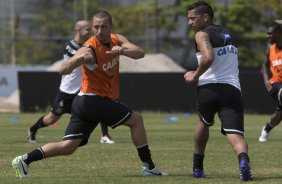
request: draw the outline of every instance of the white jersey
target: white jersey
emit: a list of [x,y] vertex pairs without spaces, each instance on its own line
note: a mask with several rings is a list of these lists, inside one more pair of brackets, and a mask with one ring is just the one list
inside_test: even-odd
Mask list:
[[[81,67],[76,67],[70,74],[66,75],[62,75],[61,79],[60,90],[61,91],[68,94],[75,94],[79,92],[81,87],[82,78]],[[71,40],[66,44],[64,52],[64,62],[75,54],[76,52],[81,46],[73,40]]]
[[[226,30],[218,26],[214,25],[211,25],[200,31],[206,32],[209,36],[213,48],[214,54],[214,60],[212,64],[208,70],[200,76],[198,82],[198,86],[211,83],[223,83],[232,85],[241,90],[239,79],[238,58],[238,50],[230,33]],[[199,64],[200,63],[202,55],[201,53],[197,51],[196,56]]]

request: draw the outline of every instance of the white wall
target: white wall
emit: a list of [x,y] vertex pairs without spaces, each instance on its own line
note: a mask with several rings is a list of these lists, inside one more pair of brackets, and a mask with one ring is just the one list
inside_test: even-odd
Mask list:
[[2,65],[0,65],[0,97],[6,97],[10,95],[16,90],[18,89],[18,81],[17,72],[20,71],[45,71],[47,68],[47,66],[41,66],[43,65],[37,66],[23,66],[25,67],[20,66]]

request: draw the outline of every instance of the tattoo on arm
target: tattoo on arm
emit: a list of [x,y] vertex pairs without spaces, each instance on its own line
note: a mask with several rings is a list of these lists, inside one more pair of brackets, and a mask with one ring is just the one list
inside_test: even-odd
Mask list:
[[210,42],[208,38],[206,38],[208,37],[203,35],[201,38],[202,42],[203,42],[206,49],[211,49],[212,47]]

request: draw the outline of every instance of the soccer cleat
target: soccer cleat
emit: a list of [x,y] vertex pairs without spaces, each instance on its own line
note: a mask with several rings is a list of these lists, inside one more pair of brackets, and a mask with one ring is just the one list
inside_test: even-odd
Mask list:
[[253,180],[252,175],[251,169],[249,163],[246,159],[241,159],[239,164],[240,176],[240,180],[243,181],[251,181]]
[[103,143],[107,144],[111,144],[115,143],[111,138],[110,136],[106,135],[104,137],[103,135],[100,139],[100,143],[105,144]]
[[141,176],[167,176],[168,174],[164,172],[161,171],[155,167],[155,168],[150,170],[146,167],[143,167],[142,171],[141,172]]
[[36,133],[31,131],[32,130],[28,129],[28,138],[27,138],[29,143],[36,143]]
[[204,171],[200,169],[194,169],[193,172],[193,178],[204,178],[205,176]]
[[265,131],[265,126],[263,126],[261,132],[261,136],[260,134],[259,141],[262,142],[266,142],[268,140],[269,132]]
[[22,156],[17,156],[17,157],[13,159],[12,164],[13,167],[16,171],[16,176],[20,178],[24,178],[22,179],[28,178],[28,165],[23,161]]

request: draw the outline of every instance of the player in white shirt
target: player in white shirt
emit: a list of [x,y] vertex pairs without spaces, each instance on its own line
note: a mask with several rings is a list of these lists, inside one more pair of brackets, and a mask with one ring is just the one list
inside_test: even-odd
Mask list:
[[218,114],[221,124],[221,131],[227,138],[238,158],[241,181],[249,181],[253,180],[251,171],[250,162],[248,154],[248,145],[244,138],[244,114],[242,97],[239,79],[238,58],[238,52],[235,40],[230,32],[226,29],[220,26],[213,24],[213,11],[210,5],[203,1],[199,1],[188,7],[188,22],[189,26],[195,33],[195,38],[196,56],[199,64],[196,70],[185,73],[184,78],[187,83],[192,83],[197,82],[197,109],[199,117],[199,121],[195,130],[194,143],[193,170],[193,178],[201,178],[205,177],[203,164],[204,160],[204,155],[209,136],[209,127],[213,125],[215,115]]

